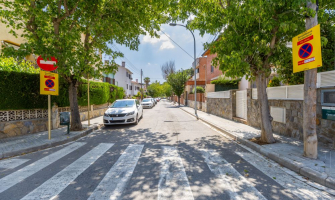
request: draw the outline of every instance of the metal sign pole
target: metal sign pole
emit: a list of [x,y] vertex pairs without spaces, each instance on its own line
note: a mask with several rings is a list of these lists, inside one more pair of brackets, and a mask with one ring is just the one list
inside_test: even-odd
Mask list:
[[48,138],[50,141],[51,137],[51,95],[48,95]]
[[90,102],[89,87],[90,87],[89,82],[89,73],[87,77],[88,85],[87,91],[88,95],[88,126],[90,126],[90,113],[89,115],[90,111]]

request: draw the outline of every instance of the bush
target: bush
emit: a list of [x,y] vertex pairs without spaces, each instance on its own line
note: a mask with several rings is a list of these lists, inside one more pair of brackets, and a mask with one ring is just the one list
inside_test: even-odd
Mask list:
[[280,86],[280,81],[278,77],[273,77],[273,79],[269,81],[268,86],[269,87],[275,87]]
[[[40,95],[40,81],[39,74],[35,74],[10,71],[0,71],[0,110],[34,109],[47,108],[47,95]],[[117,99],[122,99],[124,96],[123,88],[112,85],[108,83],[96,82],[90,81],[90,104],[94,104],[97,105],[109,102],[113,102]],[[60,107],[64,107],[69,106],[69,96],[68,89],[69,83],[61,77],[59,77],[59,96],[51,96],[52,103],[56,103]],[[81,106],[87,106],[87,80],[83,79],[78,87],[78,104]],[[111,92],[110,87],[113,87],[115,91]]]
[[242,79],[230,80],[222,78],[219,78],[219,79],[211,81],[211,84],[226,86],[237,86],[239,82]]
[[[196,92],[199,93],[205,93],[205,89],[203,87],[199,86],[196,87]],[[196,93],[195,92],[195,89],[193,87],[192,94]]]
[[39,73],[40,69],[33,66],[32,62],[28,61],[24,61],[20,62],[17,61],[13,58],[0,57],[0,71],[6,71],[23,72],[36,74]]

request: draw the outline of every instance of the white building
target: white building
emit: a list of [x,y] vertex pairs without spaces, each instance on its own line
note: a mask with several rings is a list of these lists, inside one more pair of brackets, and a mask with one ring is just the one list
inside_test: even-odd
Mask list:
[[114,77],[115,81],[115,85],[123,88],[125,92],[126,97],[128,97],[132,96],[132,74],[133,74],[130,70],[125,67],[125,63],[123,60],[122,65],[123,66],[118,66],[118,70],[115,74]]
[[132,83],[131,87],[132,91],[131,89],[131,95],[134,96],[132,95],[137,95],[138,92],[140,92],[141,85],[138,81],[138,79],[135,80],[137,81],[131,81],[131,85]]

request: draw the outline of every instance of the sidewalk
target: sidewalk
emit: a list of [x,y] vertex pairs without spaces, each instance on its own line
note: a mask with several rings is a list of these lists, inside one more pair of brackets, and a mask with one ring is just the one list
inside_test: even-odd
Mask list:
[[[318,160],[310,159],[303,156],[303,142],[295,139],[273,134],[277,142],[276,144],[259,145],[248,140],[255,137],[260,137],[260,130],[244,124],[236,122],[213,115],[201,111],[197,111],[199,119],[223,132],[231,137],[235,140],[263,155],[292,170],[322,185],[335,189],[335,151],[319,144],[318,149]],[[181,109],[194,116],[194,109],[189,107],[180,107]]]
[[82,122],[84,130],[80,131],[70,131],[70,135],[67,135],[67,126],[62,127],[51,131],[51,140],[48,139],[48,131],[26,135],[15,137],[5,138],[0,140],[0,159],[15,156],[40,150],[60,145],[72,141],[76,140],[86,135],[101,127],[99,124],[102,124],[102,120],[103,116],[101,116],[90,120],[90,125],[88,128],[88,121],[84,121]]

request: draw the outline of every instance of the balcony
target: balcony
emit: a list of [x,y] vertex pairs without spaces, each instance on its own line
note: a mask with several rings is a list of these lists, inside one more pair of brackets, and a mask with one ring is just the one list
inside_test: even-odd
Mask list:
[[[195,77],[193,76],[192,75],[192,80],[195,80],[199,79],[199,73],[197,73]],[[194,79],[194,78],[195,78],[196,79]]]
[[[200,59],[198,57],[196,60],[196,67],[200,66],[199,65],[199,63]],[[193,68],[194,66],[194,61],[192,64]]]

